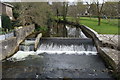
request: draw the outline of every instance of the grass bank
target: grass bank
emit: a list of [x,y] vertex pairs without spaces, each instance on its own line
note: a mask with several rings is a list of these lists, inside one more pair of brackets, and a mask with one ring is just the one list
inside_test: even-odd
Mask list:
[[[111,20],[105,19],[101,19],[101,24],[102,25],[98,26],[98,22],[97,18],[84,17],[80,17],[80,24],[85,25],[91,28],[100,34],[120,34],[119,32],[120,26],[118,26],[118,19],[109,19]],[[67,20],[69,21],[73,21],[75,20],[70,17],[67,17]]]

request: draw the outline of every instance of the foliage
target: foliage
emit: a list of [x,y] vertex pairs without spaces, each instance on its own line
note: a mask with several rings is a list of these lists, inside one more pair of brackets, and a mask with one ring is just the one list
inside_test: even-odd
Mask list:
[[[117,28],[112,26],[116,26],[114,21],[111,18],[111,21],[106,19],[104,23],[104,20],[102,19],[104,16],[105,15],[108,17],[114,16],[118,16],[118,14],[117,9],[118,11],[117,4],[115,3],[110,3],[108,2],[104,3],[103,1],[102,5],[99,1],[95,2],[90,1],[92,2],[91,3],[86,4],[86,5],[81,2],[79,2],[71,5],[70,6],[68,2],[54,2],[51,4],[50,4],[46,2],[32,2],[26,3],[28,2],[22,3],[12,3],[14,6],[14,16],[16,20],[13,24],[15,26],[19,25],[23,25],[36,24],[36,30],[40,31],[41,30],[45,31],[45,30],[49,31],[47,33],[49,34],[51,24],[52,24],[54,18],[60,19],[58,18],[64,19],[65,21],[68,16],[73,17],[70,19],[78,23],[84,24],[91,27],[91,25],[93,29],[99,32],[100,33],[106,33],[115,34]],[[86,15],[85,14],[86,12],[90,14],[88,16],[92,17],[90,21],[87,17],[87,19],[82,19],[84,18],[80,16]],[[108,26],[110,26],[109,30],[108,28],[109,32],[106,32],[105,29],[107,30]],[[96,25],[97,23],[97,21],[100,26]],[[104,28],[102,27],[106,27],[105,28],[104,30],[100,30]],[[92,18],[93,15],[96,18]],[[95,27],[99,27],[97,28],[95,28]],[[114,30],[110,31],[112,29]],[[109,9],[110,6],[110,11]],[[48,29],[43,29],[46,28]],[[115,32],[111,32],[114,31],[115,31]],[[97,19],[98,17],[98,21]]]
[[12,29],[13,29],[13,27],[11,23],[11,21],[9,17],[5,15],[3,15],[1,16],[2,20],[2,27],[4,30],[6,32]]
[[44,27],[38,26],[34,29],[37,31],[41,31],[39,32],[46,31],[47,31],[47,27]]
[[7,32],[3,31],[3,28],[0,28],[0,35],[3,34],[4,34]]
[[119,11],[118,3],[119,4],[118,2],[106,2],[103,7],[103,12],[102,13],[108,17],[109,16],[118,16],[119,14],[118,10]]
[[47,12],[50,12],[51,8],[50,10],[49,6],[47,2],[42,3],[42,2],[39,3],[35,2],[31,2],[27,3],[28,2],[24,3],[12,3],[15,7],[14,14],[17,14],[15,15],[17,20],[18,20],[21,25],[28,25],[34,23],[39,25],[40,26],[47,26],[47,23],[46,25],[48,17],[47,16]]
[[20,15],[20,10],[19,12],[21,4],[19,3],[13,3],[15,4],[11,3],[14,5],[13,11],[13,15],[16,20]]

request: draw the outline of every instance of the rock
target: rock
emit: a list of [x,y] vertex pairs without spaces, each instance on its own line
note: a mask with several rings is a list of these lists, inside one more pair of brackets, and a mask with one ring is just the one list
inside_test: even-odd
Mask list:
[[95,72],[98,70],[93,70]]

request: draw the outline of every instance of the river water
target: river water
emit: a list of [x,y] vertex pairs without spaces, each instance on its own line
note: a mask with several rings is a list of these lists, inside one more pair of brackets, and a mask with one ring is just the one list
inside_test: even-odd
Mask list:
[[[112,78],[108,68],[107,68],[102,60],[99,56],[97,52],[96,48],[92,40],[92,39],[87,38],[82,32],[80,29],[78,30],[75,28],[73,28],[66,26],[67,32],[67,38],[60,37],[53,37],[53,35],[50,37],[41,38],[37,51],[32,51],[27,44],[27,49],[22,43],[19,50],[15,55],[14,55],[6,60],[5,59],[2,63],[2,77],[5,78],[41,78],[45,79],[54,78]],[[53,34],[57,34],[54,32],[50,33]],[[31,42],[33,43],[32,40]],[[52,29],[51,30],[52,32]]]

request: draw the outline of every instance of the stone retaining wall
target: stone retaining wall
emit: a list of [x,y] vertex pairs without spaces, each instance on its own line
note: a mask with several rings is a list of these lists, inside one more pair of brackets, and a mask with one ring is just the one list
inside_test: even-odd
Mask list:
[[[83,32],[87,35],[88,35],[93,39],[98,51],[98,52],[100,55],[108,65],[110,65],[114,70],[118,69],[118,65],[119,61],[118,59],[118,55],[120,52],[120,51],[119,51],[115,49],[117,48],[113,49],[112,48],[108,46],[104,46],[103,41],[100,40],[100,37],[98,33],[86,26],[82,25],[81,28]],[[108,42],[107,44],[109,44]]]
[[0,54],[1,52],[0,57],[1,55],[0,60],[4,59],[9,56],[12,55],[10,54],[15,52],[16,49],[17,51],[17,45],[18,47],[16,37],[11,37],[13,38],[10,38],[6,40],[1,41],[0,44],[1,45],[2,45],[1,47],[0,45],[1,51]]
[[2,60],[14,54],[18,49],[19,44],[29,35],[32,34],[33,30],[34,32],[35,26],[34,25],[30,25],[28,26],[22,27],[18,29],[16,29],[14,33],[15,33],[15,36],[13,37],[11,37],[5,40],[0,41],[0,52],[1,50],[0,55],[0,60]]
[[[120,64],[119,66],[120,62],[119,60],[120,54],[120,52],[118,48],[120,46],[109,43],[111,42],[104,43],[105,41],[100,39],[100,37],[98,33],[91,29],[86,26],[83,25],[80,27],[84,33],[93,39],[96,46],[99,54],[108,66],[111,66],[114,71],[116,77],[117,75],[117,78],[120,78],[119,76],[120,74],[120,70],[119,72],[120,68]],[[103,45],[106,44],[108,45]]]
[[99,34],[95,31],[88,27],[84,25],[81,25],[80,27],[84,34],[88,37],[92,38],[94,41],[97,48],[100,46],[102,46],[102,43],[99,39]]
[[30,25],[28,26],[22,27],[18,29],[15,30],[15,35],[17,39],[17,42],[18,44],[22,42],[25,38],[26,37],[32,33],[32,31],[33,33],[35,29],[34,25]]

